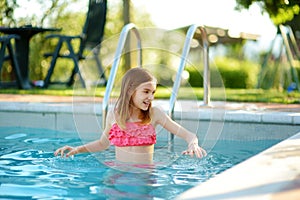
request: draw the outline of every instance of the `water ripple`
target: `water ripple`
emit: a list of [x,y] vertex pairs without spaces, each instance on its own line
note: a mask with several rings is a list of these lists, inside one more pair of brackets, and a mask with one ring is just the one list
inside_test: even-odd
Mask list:
[[16,133],[18,134],[14,134],[4,137],[4,139],[8,140],[12,140],[24,137],[28,136],[27,135],[26,133]]
[[81,140],[77,138],[75,133],[54,133],[64,136],[64,138],[57,138],[52,131],[33,129],[18,129],[14,128],[0,134],[0,181],[0,198],[49,199],[169,199],[173,199],[182,192],[214,176],[244,160],[274,143],[274,141],[269,142],[265,141],[261,143],[255,141],[255,144],[250,142],[221,141],[215,145],[214,149],[208,149],[209,155],[202,159],[193,158],[181,155],[181,149],[186,148],[186,144],[175,146],[175,150],[171,151],[169,147],[165,143],[157,145],[158,149],[155,149],[154,164],[150,166],[125,165],[115,161],[114,147],[101,153],[87,154],[82,154],[74,156],[74,158],[66,158],[54,157],[53,152],[56,148],[66,144],[74,146],[82,144]]

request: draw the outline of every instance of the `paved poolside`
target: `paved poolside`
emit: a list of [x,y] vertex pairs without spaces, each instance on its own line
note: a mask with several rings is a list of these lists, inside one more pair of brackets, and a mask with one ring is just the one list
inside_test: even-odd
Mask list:
[[[265,103],[246,103],[226,102],[211,102],[215,108],[219,107],[228,110],[257,110],[267,112],[289,112],[300,113],[300,104],[287,104]],[[31,102],[52,103],[50,102],[59,103],[72,103],[74,99],[72,96],[64,96],[42,95],[30,95],[10,94],[0,94],[0,102]],[[76,102],[80,102],[85,103],[97,101],[97,102],[101,102],[102,98],[99,97],[94,99],[94,97],[82,97],[76,96]]]

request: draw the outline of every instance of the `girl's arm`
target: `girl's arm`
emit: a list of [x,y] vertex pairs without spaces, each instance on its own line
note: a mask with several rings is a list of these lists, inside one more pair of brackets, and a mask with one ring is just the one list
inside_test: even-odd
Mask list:
[[110,144],[108,139],[109,131],[111,127],[111,123],[112,113],[110,112],[108,112],[107,120],[106,121],[106,125],[101,137],[99,139],[83,145],[75,147],[69,146],[67,145],[56,150],[54,153],[55,156],[60,155],[62,158],[67,150],[69,152],[67,153],[66,154],[66,158],[67,157],[80,153],[91,152],[95,152],[102,151],[108,148]]
[[200,158],[206,156],[207,154],[205,150],[198,146],[198,139],[196,135],[183,127],[173,120],[164,112],[161,109],[154,107],[152,109],[152,116],[154,121],[159,124],[167,130],[173,134],[185,140],[188,144],[188,150],[184,151],[183,154],[188,154],[192,156],[195,155]]

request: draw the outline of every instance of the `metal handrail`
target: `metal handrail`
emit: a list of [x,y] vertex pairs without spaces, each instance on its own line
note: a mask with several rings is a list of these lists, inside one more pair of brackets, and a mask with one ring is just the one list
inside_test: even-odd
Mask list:
[[115,54],[114,59],[106,87],[106,88],[103,100],[102,109],[102,123],[103,129],[105,126],[107,113],[108,111],[108,105],[111,93],[115,79],[121,56],[122,56],[122,51],[124,47],[129,31],[132,30],[134,33],[137,39],[137,48],[139,49],[139,53],[137,57],[139,66],[141,67],[142,65],[142,53],[141,38],[137,28],[134,24],[130,23],[126,25],[125,25],[122,30],[120,36],[117,48]]
[[176,76],[176,78],[173,87],[169,105],[169,115],[172,119],[174,116],[174,109],[181,80],[181,76],[185,66],[187,57],[190,49],[190,45],[194,35],[198,28],[200,30],[203,46],[203,51],[204,73],[203,83],[204,91],[204,95],[203,100],[205,105],[209,105],[210,103],[210,75],[209,60],[208,55],[209,49],[209,45],[205,28],[203,26],[191,25],[188,30],[181,57],[181,59]]
[[300,60],[300,53],[298,45],[296,41],[296,39],[292,29],[291,26],[287,25],[286,24],[286,28],[287,28],[289,33],[289,37],[293,46],[293,50],[294,50],[298,60],[299,58]]
[[[287,55],[287,57],[291,66],[291,72],[297,88],[299,92],[300,90],[300,86],[296,69],[294,57],[292,52],[292,48],[289,43],[289,39],[293,42],[297,41],[295,39],[292,31],[291,28],[283,26],[284,25],[279,25],[279,29],[282,37],[283,39],[283,43],[284,43]],[[297,45],[298,44],[292,44],[296,55],[297,57],[298,60],[299,58],[299,51]],[[285,27],[288,30],[284,30]]]

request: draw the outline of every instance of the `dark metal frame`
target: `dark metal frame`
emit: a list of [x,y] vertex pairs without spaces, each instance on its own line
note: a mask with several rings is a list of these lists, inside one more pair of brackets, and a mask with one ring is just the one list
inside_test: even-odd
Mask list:
[[[107,4],[107,0],[89,0],[89,6],[85,23],[81,34],[76,36],[71,36],[55,34],[49,35],[45,38],[58,38],[58,43],[55,48],[54,52],[45,54],[45,57],[52,57],[51,64],[45,79],[44,80],[44,87],[47,88],[51,84],[58,84],[65,83],[70,87],[74,82],[74,77],[77,72],[83,87],[85,87],[85,82],[79,70],[79,61],[85,59],[83,53],[86,48],[93,49],[93,56],[95,60],[100,74],[102,79],[104,79],[104,84],[106,84],[106,79],[102,65],[100,59],[99,60],[100,45],[104,32],[104,28],[106,20]],[[58,58],[72,59],[74,63],[74,67],[68,82],[51,82],[51,77],[53,73],[56,62]],[[79,52],[75,52],[71,42],[76,39],[80,40]],[[60,51],[64,43],[66,44],[69,51],[69,55],[60,54]]]
[[[21,38],[17,35],[14,35],[13,34],[9,35],[1,36],[0,39],[1,46],[0,51],[0,72],[1,72],[3,65],[4,61],[10,60],[14,72],[16,76],[16,81],[18,88],[23,89],[24,89],[24,87],[22,83],[22,79],[20,70],[19,65],[17,61],[16,55],[12,45],[11,40]],[[0,83],[1,88],[6,86],[2,83]],[[8,52],[8,55],[6,55],[6,52]],[[1,82],[1,77],[0,80]]]

